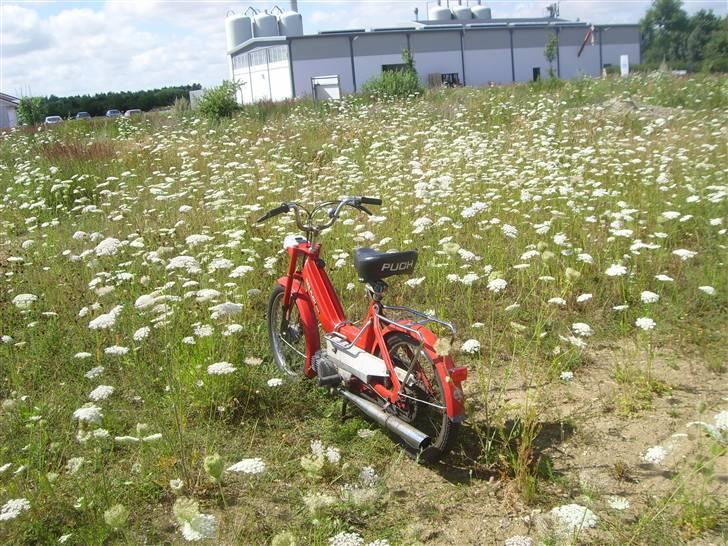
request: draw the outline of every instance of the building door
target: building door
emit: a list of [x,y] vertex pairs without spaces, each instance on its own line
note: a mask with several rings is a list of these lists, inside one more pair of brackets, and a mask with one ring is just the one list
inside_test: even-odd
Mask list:
[[541,75],[540,72],[540,67],[533,67],[532,72],[532,79],[533,81],[537,81],[540,80]]
[[340,80],[338,75],[332,75],[328,76],[320,76],[312,78],[312,93],[314,101],[321,100],[337,100],[341,98]]

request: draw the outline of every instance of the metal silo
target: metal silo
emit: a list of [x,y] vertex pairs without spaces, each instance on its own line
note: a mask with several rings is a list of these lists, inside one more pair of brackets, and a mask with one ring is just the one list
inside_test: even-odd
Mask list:
[[472,11],[474,18],[479,19],[484,19],[488,20],[491,19],[491,9],[482,5],[472,6]]
[[452,12],[447,7],[438,6],[431,9],[429,15],[429,19],[433,21],[448,21],[452,19]]
[[225,20],[226,39],[227,49],[229,51],[252,38],[251,18],[241,14],[230,14]]
[[279,32],[280,36],[299,36],[303,35],[302,15],[293,11],[286,11],[280,15],[278,20]]
[[459,20],[464,19],[471,19],[473,15],[472,14],[471,9],[467,6],[458,5],[452,9],[453,14],[454,18]]
[[273,15],[265,12],[263,13],[258,13],[253,19],[253,33],[255,37],[261,37],[278,36],[278,19]]

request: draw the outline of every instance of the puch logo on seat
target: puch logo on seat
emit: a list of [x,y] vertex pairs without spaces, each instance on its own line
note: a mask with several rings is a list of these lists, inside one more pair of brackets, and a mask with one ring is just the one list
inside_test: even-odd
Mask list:
[[405,270],[414,267],[414,261],[408,261],[406,262],[393,263],[389,262],[383,264],[381,271],[383,272],[387,271],[394,272]]

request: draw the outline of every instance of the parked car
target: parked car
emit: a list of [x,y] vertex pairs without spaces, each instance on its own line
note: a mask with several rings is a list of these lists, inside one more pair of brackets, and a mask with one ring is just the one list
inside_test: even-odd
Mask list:
[[87,112],[78,112],[75,116],[76,121],[77,120],[87,120],[87,121],[91,119],[91,115]]
[[135,115],[139,115],[143,113],[142,112],[140,109],[130,109],[124,112],[124,114],[125,117],[131,117]]
[[64,120],[60,116],[56,115],[46,116],[44,123],[47,125],[51,125],[60,123]]
[[113,118],[121,116],[121,112],[117,109],[111,109],[107,111],[105,115],[106,117]]

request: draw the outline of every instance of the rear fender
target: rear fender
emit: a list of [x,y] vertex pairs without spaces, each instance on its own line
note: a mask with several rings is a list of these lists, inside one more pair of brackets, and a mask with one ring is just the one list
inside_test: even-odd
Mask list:
[[[306,361],[304,367],[304,373],[309,379],[317,376],[312,367],[312,360],[314,355],[320,348],[320,341],[318,323],[311,299],[304,289],[299,279],[294,278],[292,282],[291,291],[291,298],[297,307],[302,323],[306,340]],[[289,279],[286,275],[277,279],[278,284],[285,288]]]
[[[425,350],[434,363],[436,372],[440,377],[444,390],[445,400],[448,418],[454,422],[459,422],[463,420],[465,416],[464,409],[464,396],[462,388],[462,382],[454,380],[450,375],[450,371],[455,368],[454,360],[449,355],[445,356],[438,355],[434,348],[438,339],[437,335],[423,325],[413,324],[408,324],[405,326],[416,330],[423,336],[424,342],[423,350]],[[400,332],[409,333],[389,323],[382,331],[385,336],[391,332]]]

